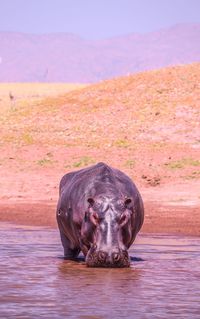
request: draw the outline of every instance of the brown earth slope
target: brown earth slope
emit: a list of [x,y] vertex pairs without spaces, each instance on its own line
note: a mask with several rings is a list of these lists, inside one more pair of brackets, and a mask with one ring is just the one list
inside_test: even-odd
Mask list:
[[0,128],[1,140],[0,144],[1,156],[0,164],[1,176],[0,186],[1,220],[12,220],[21,222],[51,225],[55,225],[54,213],[59,180],[64,173],[101,161],[105,162],[124,171],[131,176],[140,189],[144,199],[146,211],[146,217],[143,230],[151,232],[178,232],[200,235],[200,189],[199,185],[200,169],[200,63],[188,65],[162,69],[114,79],[73,91],[57,97],[50,97],[43,100],[25,99],[16,99],[15,104],[4,100],[0,101],[1,107]]

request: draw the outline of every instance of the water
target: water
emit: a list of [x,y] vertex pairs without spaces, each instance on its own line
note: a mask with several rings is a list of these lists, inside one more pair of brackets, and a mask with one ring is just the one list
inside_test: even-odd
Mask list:
[[57,229],[12,225],[3,223],[0,226],[0,318],[30,319],[35,318],[46,318],[50,319],[69,318],[95,319],[106,318],[170,318],[187,319],[200,318],[200,238],[179,237],[163,235],[141,235],[137,237],[136,243],[130,251],[130,255],[144,261],[131,261],[131,267],[126,269],[98,269],[87,268],[83,260],[79,262],[66,261],[62,257],[63,253]]

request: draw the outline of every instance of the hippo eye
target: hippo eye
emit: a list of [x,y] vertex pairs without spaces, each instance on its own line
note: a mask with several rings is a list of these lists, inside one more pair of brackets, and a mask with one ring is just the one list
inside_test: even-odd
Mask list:
[[130,206],[131,202],[132,202],[131,198],[126,198],[124,202],[124,203],[126,207]]
[[92,198],[88,198],[87,200],[90,205],[93,206],[94,204],[94,199]]

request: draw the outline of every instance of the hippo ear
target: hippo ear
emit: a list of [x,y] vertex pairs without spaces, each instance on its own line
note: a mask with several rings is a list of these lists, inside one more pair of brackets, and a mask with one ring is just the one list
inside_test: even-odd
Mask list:
[[127,198],[129,197],[125,198],[125,199],[124,203],[126,207],[130,207],[130,205],[132,202],[131,198]]
[[88,198],[87,201],[92,207],[94,204],[94,199],[92,198]]

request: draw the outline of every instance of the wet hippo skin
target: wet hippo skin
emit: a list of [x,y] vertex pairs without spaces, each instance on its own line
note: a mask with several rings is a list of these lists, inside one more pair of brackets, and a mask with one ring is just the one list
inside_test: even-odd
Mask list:
[[57,205],[57,220],[64,252],[65,259],[76,259],[81,250],[84,254],[87,265],[91,267],[128,267],[130,264],[130,259],[128,251],[143,223],[144,216],[144,212],[142,199],[135,185],[129,177],[119,170],[110,167],[102,162],[95,165],[78,171],[69,173],[63,176],[60,183],[58,204]]

